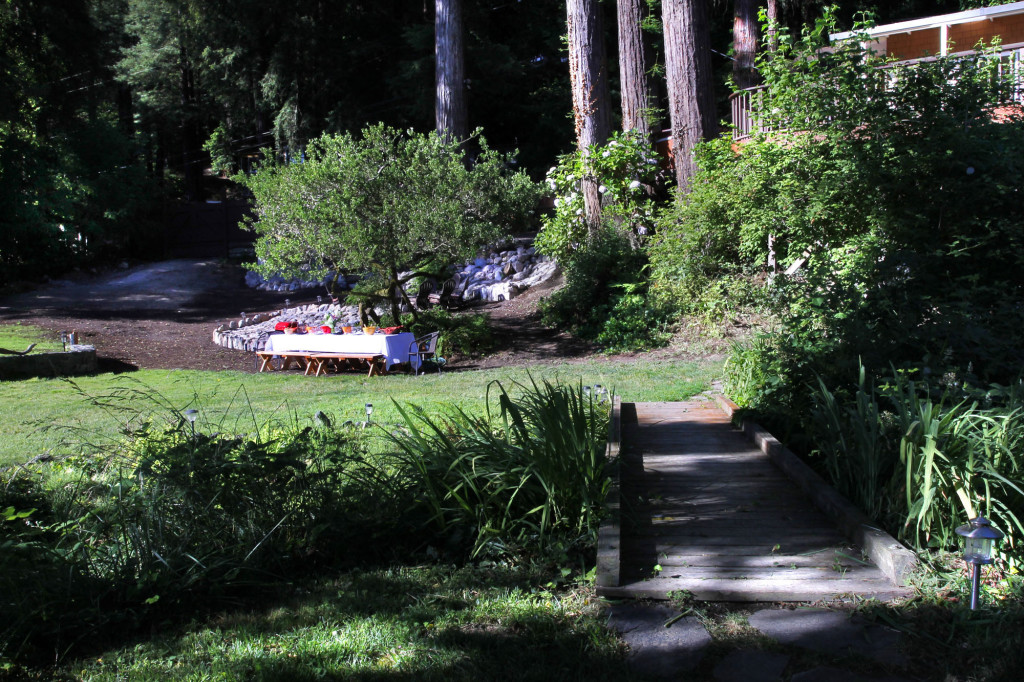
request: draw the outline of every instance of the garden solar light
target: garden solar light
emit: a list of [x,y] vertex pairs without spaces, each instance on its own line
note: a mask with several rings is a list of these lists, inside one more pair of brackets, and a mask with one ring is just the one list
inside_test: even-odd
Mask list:
[[316,300],[318,305],[322,303],[322,296],[318,295],[316,298]]
[[65,330],[60,333],[60,339],[62,343],[63,349],[65,351],[67,350],[68,334]]
[[975,610],[978,604],[980,588],[980,565],[993,563],[993,553],[994,543],[1004,537],[1003,533],[993,528],[988,520],[980,516],[973,519],[967,524],[957,528],[955,532],[965,538],[964,557],[965,562],[972,565],[971,610]]
[[587,398],[590,398],[591,394],[591,386],[588,385],[583,387],[584,393]]
[[193,444],[195,440],[195,427],[194,425],[198,415],[198,410],[194,409],[189,409],[184,411],[183,415],[190,424],[191,428],[191,432]]
[[366,403],[365,406],[365,410],[368,423],[369,422],[373,411],[373,407],[372,403]]

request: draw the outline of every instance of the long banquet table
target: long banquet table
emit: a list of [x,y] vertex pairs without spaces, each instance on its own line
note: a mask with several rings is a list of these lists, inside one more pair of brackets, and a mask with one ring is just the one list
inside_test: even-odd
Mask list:
[[[410,362],[410,349],[416,338],[412,333],[384,334],[324,334],[309,333],[305,334],[275,334],[268,337],[264,351],[282,354],[322,352],[326,353],[381,354],[385,355],[385,365],[389,369],[396,364]],[[419,357],[414,355],[413,361],[418,367]]]

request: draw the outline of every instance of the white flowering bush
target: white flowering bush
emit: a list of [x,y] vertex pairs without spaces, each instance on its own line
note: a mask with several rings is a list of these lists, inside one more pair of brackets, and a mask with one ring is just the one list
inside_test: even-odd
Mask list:
[[560,157],[558,165],[548,171],[546,181],[555,198],[555,212],[544,219],[542,229],[536,240],[537,249],[563,263],[567,263],[586,240],[587,232],[582,184],[584,178],[592,178],[598,182],[602,198],[602,213],[604,221],[629,234],[634,244],[639,244],[652,229],[654,212],[651,190],[661,179],[660,165],[650,143],[633,133],[615,133],[607,144],[591,146],[585,156],[578,151]]

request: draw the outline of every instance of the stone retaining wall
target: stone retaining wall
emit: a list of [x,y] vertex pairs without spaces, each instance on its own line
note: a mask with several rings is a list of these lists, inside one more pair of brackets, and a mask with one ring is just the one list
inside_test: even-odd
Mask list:
[[97,372],[96,348],[91,345],[71,345],[66,352],[55,352],[33,353],[21,356],[0,356],[0,380],[40,377],[72,376]]

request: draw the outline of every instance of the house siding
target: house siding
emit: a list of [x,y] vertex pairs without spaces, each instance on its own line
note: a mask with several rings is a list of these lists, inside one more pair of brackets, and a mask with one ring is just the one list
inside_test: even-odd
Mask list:
[[940,53],[940,31],[938,27],[911,32],[887,36],[887,56],[901,61],[937,55]]
[[[1024,42],[1024,13],[995,19],[949,25],[948,30],[949,52],[972,50],[982,40],[989,44],[998,36],[1004,45],[1015,44]],[[898,60],[910,60],[940,54],[940,29],[937,27],[886,36],[886,53],[888,57]]]
[[973,49],[981,39],[989,44],[996,36],[1000,37],[1003,44],[1011,44],[1024,42],[1024,15],[1014,15],[1016,16],[1001,17],[990,21],[986,20],[962,24],[953,25],[949,27],[950,51],[961,51]]

